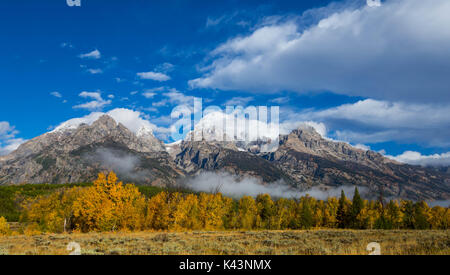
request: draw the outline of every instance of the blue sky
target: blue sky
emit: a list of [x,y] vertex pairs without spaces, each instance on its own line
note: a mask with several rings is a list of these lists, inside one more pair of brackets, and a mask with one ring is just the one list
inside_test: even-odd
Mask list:
[[157,1],[81,0],[81,7],[69,7],[64,0],[4,0],[0,12],[0,90],[0,152],[5,152],[24,141],[47,132],[68,119],[85,116],[95,111],[105,112],[117,108],[125,108],[141,112],[143,117],[159,127],[168,127],[171,122],[168,117],[174,105],[191,102],[193,96],[204,98],[205,104],[222,105],[230,102],[254,105],[281,105],[281,119],[286,122],[313,121],[326,127],[328,137],[395,156],[414,150],[413,161],[406,154],[402,160],[414,163],[427,159],[426,155],[437,154],[434,158],[447,164],[450,145],[449,111],[450,35],[442,26],[449,22],[449,4],[444,0],[439,0],[432,6],[417,0],[389,0],[369,7],[365,1],[202,1]]

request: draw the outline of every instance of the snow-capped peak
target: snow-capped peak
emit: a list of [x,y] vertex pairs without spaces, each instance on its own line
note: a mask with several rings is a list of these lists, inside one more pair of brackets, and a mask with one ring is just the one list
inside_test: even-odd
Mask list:
[[64,132],[64,131],[77,129],[80,125],[84,124],[91,125],[96,121],[103,115],[107,115],[114,119],[118,123],[122,124],[132,132],[139,136],[153,135],[153,129],[157,127],[143,117],[142,113],[135,111],[127,109],[121,108],[117,108],[105,113],[101,112],[94,112],[81,118],[77,118],[71,119],[62,123],[53,130],[52,133],[57,132]]
[[279,136],[279,129],[276,124],[268,123],[255,119],[247,119],[243,117],[235,117],[235,114],[226,114],[222,112],[213,112],[204,116],[195,126],[194,131],[191,131],[185,138],[189,140],[193,136],[197,139],[203,139],[209,141],[238,141],[251,142],[261,140],[277,140]]
[[95,112],[80,118],[74,118],[66,121],[62,123],[54,129],[51,133],[60,132],[64,132],[64,131],[77,129],[80,125],[85,124],[91,125],[101,117],[104,113],[99,112]]

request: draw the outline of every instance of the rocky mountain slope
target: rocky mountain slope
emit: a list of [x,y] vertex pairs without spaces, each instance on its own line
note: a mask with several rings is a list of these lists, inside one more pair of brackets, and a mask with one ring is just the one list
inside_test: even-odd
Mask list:
[[245,143],[194,141],[188,139],[169,145],[165,145],[152,135],[151,130],[143,127],[134,132],[105,115],[90,125],[84,124],[61,128],[33,139],[22,145],[8,156],[0,157],[0,184],[41,183],[61,183],[89,181],[96,177],[97,172],[114,169],[124,181],[164,186],[175,184],[187,176],[194,176],[204,171],[224,171],[242,177],[251,177],[258,178],[262,184],[285,184],[302,191],[313,187],[330,188],[345,185],[354,185],[367,187],[369,195],[376,197],[381,189],[386,197],[399,197],[411,199],[450,199],[450,176],[446,171],[402,164],[391,160],[378,153],[355,148],[347,144],[328,140],[319,135],[313,128],[305,127],[292,131],[289,135],[281,136],[279,148],[269,153],[264,153],[259,149],[264,145],[264,141]]
[[267,159],[293,178],[296,185],[302,189],[307,189],[313,186],[320,185],[330,186],[351,185],[365,186],[369,189],[369,193],[375,197],[382,189],[385,197],[401,197],[413,199],[450,199],[450,179],[449,174],[417,166],[413,166],[399,163],[385,157],[378,153],[369,150],[367,151],[355,148],[345,143],[326,140],[312,129],[296,129],[287,136],[281,136],[280,146],[275,152],[261,155],[263,158]]
[[174,156],[174,160],[178,167],[182,168],[187,174],[196,174],[203,171],[224,171],[233,174],[258,178],[265,183],[272,183],[282,180],[286,183],[293,184],[289,175],[285,173],[278,166],[267,160],[255,154],[241,150],[233,144],[226,144],[215,142],[208,142],[204,141],[196,142],[185,141],[180,144],[179,150]]
[[120,176],[126,180],[137,181],[145,183],[163,185],[175,183],[178,176],[183,174],[173,163],[162,142],[157,139],[146,129],[140,129],[136,134],[127,129],[123,124],[117,124],[111,117],[104,115],[91,125],[82,124],[76,129],[71,128],[63,129],[42,135],[25,143],[9,155],[0,159],[0,183],[10,183],[14,184],[27,183],[68,183],[90,181],[95,178],[97,173],[104,170],[113,169],[117,171]]

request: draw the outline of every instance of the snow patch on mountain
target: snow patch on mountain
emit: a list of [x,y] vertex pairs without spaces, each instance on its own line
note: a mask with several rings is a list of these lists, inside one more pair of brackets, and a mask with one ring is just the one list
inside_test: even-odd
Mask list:
[[143,114],[137,111],[121,108],[117,108],[105,113],[101,112],[94,112],[90,114],[83,117],[71,119],[62,123],[53,130],[52,133],[62,132],[70,130],[74,130],[78,128],[82,124],[92,125],[96,121],[103,115],[108,115],[114,119],[118,123],[122,124],[139,137],[143,137],[153,135],[153,130],[156,129],[156,125],[153,124],[144,118]]
[[193,131],[190,132],[186,137],[187,140],[191,140],[192,136],[209,141],[241,141],[250,142],[260,140],[275,140],[279,138],[279,125],[264,122],[257,119],[246,119],[245,117],[237,116],[234,114],[227,114],[218,111],[206,114],[195,126]]

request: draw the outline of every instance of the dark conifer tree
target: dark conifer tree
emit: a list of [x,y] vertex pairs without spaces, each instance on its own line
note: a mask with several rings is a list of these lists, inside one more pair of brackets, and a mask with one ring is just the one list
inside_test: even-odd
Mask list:
[[364,204],[362,199],[360,195],[357,187],[355,187],[355,191],[352,202],[351,213],[350,212],[351,216],[350,224],[352,228],[356,228],[356,229],[360,228],[360,225],[357,218],[363,208]]
[[347,205],[345,193],[342,189],[337,212],[337,217],[338,227],[341,228],[346,228],[348,225],[348,220]]
[[414,229],[414,215],[415,209],[414,211],[414,206],[413,202],[409,201],[404,201],[403,204],[403,210],[402,208],[403,215],[402,224],[402,228],[407,229]]

